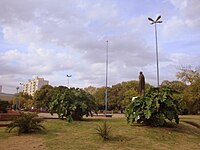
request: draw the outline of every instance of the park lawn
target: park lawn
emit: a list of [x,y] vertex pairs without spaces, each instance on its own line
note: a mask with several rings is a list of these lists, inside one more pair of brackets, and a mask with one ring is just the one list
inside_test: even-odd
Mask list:
[[[46,123],[47,133],[44,137],[48,148],[53,150],[54,149],[61,149],[92,150],[99,149],[112,150],[143,149],[194,149],[192,150],[199,149],[200,145],[200,129],[196,127],[186,123],[182,122],[178,125],[173,124],[166,128],[158,128],[139,125],[135,124],[131,126],[127,124],[125,118],[119,118],[97,119],[87,118],[82,121],[76,121],[72,123],[67,123],[66,121],[58,120],[48,120]],[[112,138],[108,141],[103,141],[96,133],[95,127],[102,124],[105,119],[110,127],[111,125],[112,133]],[[200,115],[198,119],[196,116],[193,120],[195,122],[200,122]],[[187,118],[182,119],[187,121]]]
[[[186,149],[199,150],[200,144],[200,128],[192,125],[185,122],[180,121],[180,125],[170,124],[170,126],[161,128],[151,127],[135,124],[131,125],[127,125],[126,118],[86,118],[82,121],[75,121],[71,123],[66,122],[65,120],[51,119],[45,121],[44,125],[46,128],[46,133],[36,134],[30,135],[38,138],[43,139],[45,145],[47,149],[52,150],[63,150],[67,149],[74,150],[135,150],[142,150],[149,149],[147,150],[156,149],[163,150],[174,149],[172,150]],[[112,134],[111,139],[107,141],[103,141],[96,133],[95,129],[98,125],[102,125],[106,119],[108,125],[111,126]],[[192,121],[200,125],[200,116],[185,116],[181,116],[181,120],[188,121]],[[0,140],[3,138],[8,138],[14,135],[13,133],[9,134],[5,133],[5,128],[0,128]],[[25,136],[24,134],[20,136]]]

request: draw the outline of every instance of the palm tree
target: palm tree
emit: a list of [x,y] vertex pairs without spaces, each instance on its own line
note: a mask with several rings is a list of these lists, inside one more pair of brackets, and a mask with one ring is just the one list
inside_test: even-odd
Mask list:
[[13,121],[8,125],[8,132],[11,132],[14,128],[18,128],[18,134],[24,133],[28,133],[37,131],[41,131],[41,130],[45,129],[44,126],[43,127],[40,123],[44,120],[40,118],[36,118],[37,115],[32,113],[22,113],[19,117],[15,118],[17,119]]

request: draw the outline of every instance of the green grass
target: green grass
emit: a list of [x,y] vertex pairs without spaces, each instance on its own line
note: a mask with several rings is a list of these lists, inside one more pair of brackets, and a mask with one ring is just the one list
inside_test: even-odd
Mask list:
[[[136,124],[132,125],[128,125],[125,118],[110,118],[106,119],[109,126],[111,126],[111,138],[107,141],[103,141],[102,138],[97,135],[95,129],[98,125],[102,125],[102,123],[106,120],[104,119],[87,118],[82,121],[77,121],[69,123],[64,120],[59,120],[55,119],[51,120],[47,120],[43,123],[47,131],[46,133],[38,134],[33,135],[44,140],[46,145],[49,150],[64,150],[66,149],[75,150],[128,150],[137,149],[142,150],[146,149],[151,150],[155,149],[168,150],[191,149],[195,150],[199,149],[200,145],[200,129],[190,124],[180,121],[180,125],[171,124],[169,127],[161,128],[150,127]],[[190,117],[188,118],[184,116],[181,120],[190,121],[200,124],[200,116],[196,117]],[[6,138],[14,135],[12,134],[5,133],[4,128],[0,128],[0,138]]]

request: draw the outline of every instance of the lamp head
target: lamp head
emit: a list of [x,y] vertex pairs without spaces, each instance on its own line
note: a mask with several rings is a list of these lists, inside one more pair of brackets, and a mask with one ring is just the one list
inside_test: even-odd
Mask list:
[[154,23],[155,21],[151,18],[149,16],[148,20]]
[[158,16],[156,20],[156,22],[162,17],[160,16]]

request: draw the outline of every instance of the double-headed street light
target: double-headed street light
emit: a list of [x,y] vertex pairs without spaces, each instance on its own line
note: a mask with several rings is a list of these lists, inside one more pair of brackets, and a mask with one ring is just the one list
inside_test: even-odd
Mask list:
[[25,84],[21,83],[20,84],[21,88],[21,92],[23,92],[23,85]]
[[66,75],[68,78],[68,89],[69,87],[69,78],[73,76],[71,75]]
[[18,96],[19,86],[16,87],[17,93]]
[[155,32],[156,46],[156,55],[157,69],[157,85],[159,88],[159,66],[158,53],[158,49],[157,34],[157,28],[156,24],[158,23],[162,23],[162,21],[160,21],[161,16],[158,16],[156,20],[151,19],[153,18],[148,18],[148,20],[152,23],[150,24],[155,24]]

